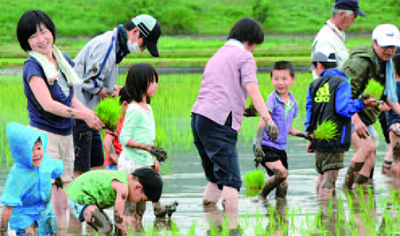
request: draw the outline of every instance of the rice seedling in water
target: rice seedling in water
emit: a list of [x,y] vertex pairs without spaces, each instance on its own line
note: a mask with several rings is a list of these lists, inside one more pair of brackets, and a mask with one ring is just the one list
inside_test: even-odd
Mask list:
[[380,84],[380,83],[373,79],[370,79],[369,82],[364,91],[362,94],[364,95],[368,95],[374,98],[380,99],[383,93],[384,89],[383,85]]
[[122,106],[119,102],[119,100],[115,98],[108,97],[103,100],[96,106],[95,110],[94,110],[96,114],[101,120],[105,125],[107,129],[111,130],[115,130],[119,119]]
[[265,178],[262,170],[255,170],[251,172],[249,172],[245,175],[246,195],[247,196],[253,196],[257,195],[259,191],[263,188],[265,182]]
[[337,134],[338,136],[337,125],[331,120],[325,120],[322,124],[318,125],[317,129],[314,132],[315,139],[321,140],[325,140],[330,141],[328,140],[336,139]]

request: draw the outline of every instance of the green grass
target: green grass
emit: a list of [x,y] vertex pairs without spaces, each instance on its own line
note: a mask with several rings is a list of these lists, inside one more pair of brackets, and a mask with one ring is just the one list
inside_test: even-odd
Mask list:
[[[50,15],[56,24],[59,36],[93,36],[111,29],[117,25],[125,23],[135,14],[146,13],[153,15],[159,20],[165,35],[178,34],[211,35],[227,35],[230,29],[237,20],[243,17],[256,17],[262,24],[265,33],[316,33],[330,16],[334,0],[315,1],[311,0],[295,1],[297,0],[272,1],[260,0],[266,7],[263,13],[267,16],[260,18],[252,11],[256,1],[236,0],[232,1],[222,0],[206,0],[194,1],[172,0],[130,0],[118,1],[98,0],[51,0],[47,1],[31,0],[14,1],[10,0],[2,0],[0,4],[1,13],[0,20],[0,40],[14,40],[16,27],[19,18],[27,9],[41,9]],[[398,0],[365,0],[360,2],[360,6],[369,16],[364,18],[358,17],[355,24],[349,28],[349,32],[370,32],[377,24],[386,23],[396,24],[400,8]]]

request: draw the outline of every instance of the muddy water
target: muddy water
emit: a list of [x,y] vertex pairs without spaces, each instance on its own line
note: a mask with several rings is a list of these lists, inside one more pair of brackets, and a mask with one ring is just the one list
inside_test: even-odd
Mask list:
[[[205,235],[207,228],[203,215],[201,203],[203,190],[206,183],[201,166],[200,160],[195,152],[191,154],[179,155],[171,155],[168,160],[174,164],[167,169],[168,175],[163,175],[164,185],[164,192],[161,200],[166,204],[175,200],[179,202],[178,211],[173,215],[171,220],[176,224],[181,233],[185,236],[195,222],[196,228],[196,235]],[[317,173],[314,169],[314,155],[305,152],[305,141],[297,139],[290,138],[287,150],[289,159],[289,188],[287,202],[278,202],[273,198],[274,194],[272,192],[268,201],[268,206],[276,206],[282,210],[288,207],[288,212],[297,212],[292,220],[290,216],[286,216],[291,226],[301,228],[307,226],[304,222],[315,216],[318,211],[320,204],[315,193],[315,186],[317,177]],[[243,187],[239,197],[239,212],[240,216],[243,221],[241,224],[244,230],[244,235],[254,235],[254,226],[256,219],[261,218],[258,222],[259,227],[266,229],[269,219],[268,209],[261,203],[254,203],[251,197],[246,197],[244,188]],[[387,184],[388,178],[381,174],[381,164],[387,150],[387,145],[381,140],[377,153],[377,165],[375,169],[374,180],[374,189],[377,206],[375,221],[378,226],[382,218],[379,214],[383,207],[378,199],[388,197]],[[245,147],[239,146],[239,155],[242,177],[249,171],[254,170],[253,157],[250,147]],[[167,231],[171,230],[168,224],[158,224],[155,220],[151,206],[148,205],[144,218],[144,225],[145,231],[151,231],[156,223]],[[3,191],[5,180],[9,169],[4,168],[0,170],[0,192]],[[86,231],[85,224],[79,233],[75,229],[71,231],[62,230],[63,234],[92,234]],[[346,216],[348,213],[348,204],[343,194],[339,189],[337,196],[344,199],[343,206]],[[337,186],[342,185],[344,179],[345,169],[340,171]],[[354,152],[351,150],[345,156],[345,166],[347,167],[350,159]],[[299,233],[294,230],[289,230],[289,235],[298,235]],[[217,208],[222,209],[220,202]],[[111,210],[106,212],[111,215]]]

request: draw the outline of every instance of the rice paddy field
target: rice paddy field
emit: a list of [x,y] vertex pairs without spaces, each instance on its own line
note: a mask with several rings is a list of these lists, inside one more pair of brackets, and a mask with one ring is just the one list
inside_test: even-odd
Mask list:
[[[245,175],[255,170],[252,151],[252,146],[259,118],[253,118],[245,118],[239,135],[238,150],[243,182],[243,187],[239,197],[239,214],[243,235],[395,235],[400,233],[398,210],[400,197],[397,190],[400,186],[399,180],[394,180],[381,174],[381,163],[387,151],[387,147],[382,138],[377,150],[377,165],[375,169],[373,186],[366,191],[343,192],[340,186],[343,182],[345,170],[341,171],[338,179],[336,197],[329,201],[319,201],[315,191],[317,174],[314,168],[314,155],[306,152],[306,141],[290,137],[287,148],[289,159],[289,190],[287,200],[275,200],[273,192],[266,203],[252,201],[255,191],[247,191]],[[164,186],[162,201],[166,203],[176,200],[180,203],[177,212],[167,222],[156,222],[150,206],[144,217],[144,230],[137,235],[206,235],[207,225],[203,216],[201,202],[203,190],[206,183],[199,158],[194,146],[190,126],[190,111],[196,99],[202,75],[198,74],[161,74],[158,90],[151,103],[156,123],[156,139],[168,153],[168,160],[162,167]],[[10,167],[13,163],[9,150],[5,129],[7,123],[13,121],[28,124],[26,100],[23,90],[21,75],[1,75],[0,80],[0,150],[1,163],[0,174],[0,193]],[[290,90],[299,102],[299,117],[294,122],[295,127],[302,130],[305,117],[305,102],[308,84],[312,81],[311,73],[296,73],[297,80]],[[269,73],[258,73],[261,91],[264,97],[273,90]],[[344,156],[346,168],[353,153],[353,149]],[[79,235],[83,233],[65,230],[62,235]],[[208,235],[229,235],[226,230],[218,233],[212,230]],[[116,84],[124,85],[125,75],[120,75]],[[218,209],[222,211],[222,206],[218,203]],[[379,123],[376,127],[380,135]],[[84,228],[83,234],[89,234]],[[113,211],[107,211],[111,216]]]

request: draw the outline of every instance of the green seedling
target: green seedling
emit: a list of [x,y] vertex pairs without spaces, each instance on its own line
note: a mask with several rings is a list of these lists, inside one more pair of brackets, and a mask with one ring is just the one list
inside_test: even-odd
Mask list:
[[365,89],[363,93],[363,95],[368,95],[371,97],[375,98],[380,99],[383,93],[384,89],[384,88],[380,83],[373,79],[370,79],[368,84]]
[[256,170],[249,172],[245,175],[246,195],[247,196],[254,196],[258,194],[259,192],[263,187],[265,183],[265,178],[262,170]]
[[105,125],[107,129],[114,131],[116,129],[122,107],[122,105],[120,104],[118,99],[109,97],[103,100],[96,106],[95,110],[94,110],[96,114],[101,120]]
[[325,140],[330,141],[328,140],[336,139],[337,134],[338,136],[337,125],[331,120],[325,120],[322,124],[318,125],[317,129],[314,132],[315,139],[321,140]]

